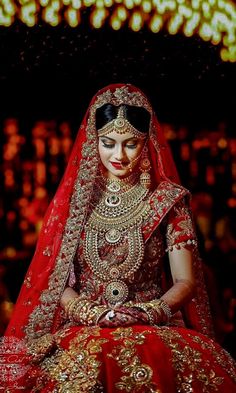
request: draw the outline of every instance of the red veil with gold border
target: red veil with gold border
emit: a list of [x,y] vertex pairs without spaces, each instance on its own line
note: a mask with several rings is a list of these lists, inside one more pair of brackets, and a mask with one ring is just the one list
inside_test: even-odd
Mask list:
[[[81,125],[64,175],[56,193],[46,213],[34,256],[25,278],[12,318],[6,331],[6,336],[12,336],[29,341],[57,331],[64,321],[64,312],[60,306],[60,299],[67,283],[80,237],[89,209],[89,205],[99,168],[98,143],[95,122],[96,109],[107,103],[111,103],[115,105],[127,104],[146,108],[151,115],[150,134],[148,145],[152,168],[152,188],[155,189],[160,182],[164,180],[180,188],[179,179],[171,153],[153,110],[146,96],[137,88],[129,84],[114,84],[106,87],[99,91],[93,98],[85,115]],[[194,262],[194,268],[197,285],[196,297],[185,308],[187,326],[212,337],[212,328],[207,295],[203,279],[201,264],[196,251]]]

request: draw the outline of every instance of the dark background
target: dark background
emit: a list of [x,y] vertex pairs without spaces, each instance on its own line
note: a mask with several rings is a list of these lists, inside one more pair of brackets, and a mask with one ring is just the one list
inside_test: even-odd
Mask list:
[[[163,31],[155,34],[146,29],[136,33],[125,27],[119,31],[113,31],[108,25],[100,29],[91,28],[85,12],[82,24],[75,28],[62,24],[58,27],[52,27],[44,23],[32,28],[17,22],[9,28],[0,27],[0,99],[2,116],[14,115],[30,118],[46,117],[67,118],[79,123],[84,112],[91,98],[98,89],[110,83],[119,82],[133,83],[145,91],[150,98],[160,119],[181,123],[189,123],[196,128],[204,124],[212,128],[220,121],[227,119],[231,126],[235,126],[235,109],[236,63],[224,63],[220,58],[220,46],[214,46],[201,40],[198,36],[187,38],[179,34],[172,36]],[[229,133],[234,132],[230,126]]]

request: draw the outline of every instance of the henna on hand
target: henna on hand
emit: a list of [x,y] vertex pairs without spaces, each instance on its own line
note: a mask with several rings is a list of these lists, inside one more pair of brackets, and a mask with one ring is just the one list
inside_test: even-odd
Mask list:
[[117,309],[121,312],[131,316],[137,320],[139,324],[148,324],[148,317],[146,313],[145,312],[134,307],[130,307],[122,306]]
[[[133,325],[138,323],[138,320],[134,317],[128,314],[120,312],[120,310],[111,310],[111,311],[106,314],[106,315],[102,317],[98,323],[99,326],[102,327],[109,327],[128,326]],[[113,312],[111,315],[110,313],[113,311]]]

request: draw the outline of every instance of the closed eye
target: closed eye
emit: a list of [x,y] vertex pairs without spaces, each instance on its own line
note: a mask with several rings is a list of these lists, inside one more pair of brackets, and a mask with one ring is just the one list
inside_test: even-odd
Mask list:
[[111,148],[110,149],[114,147],[114,144],[108,144],[103,141],[102,140],[103,144],[103,147],[107,148]]
[[137,146],[136,142],[135,144],[130,145],[132,144],[127,144],[126,147],[130,149],[135,149]]
[[[127,143],[125,145],[126,148],[130,149],[134,149],[136,148],[138,144],[136,140],[132,141],[131,143],[131,141],[127,141]],[[110,149],[114,148],[115,147],[115,143],[109,141],[108,144],[106,140],[102,140],[103,146],[104,147]]]

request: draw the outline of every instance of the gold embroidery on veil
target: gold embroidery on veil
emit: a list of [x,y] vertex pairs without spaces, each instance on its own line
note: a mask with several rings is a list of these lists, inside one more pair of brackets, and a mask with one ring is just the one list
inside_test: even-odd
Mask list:
[[152,114],[152,109],[146,98],[140,92],[129,92],[128,88],[124,86],[113,91],[108,90],[98,95],[94,103],[89,110],[86,132],[87,139],[83,146],[81,163],[70,204],[70,211],[63,234],[60,250],[55,262],[55,266],[49,279],[48,289],[43,290],[40,296],[40,302],[31,313],[28,322],[24,328],[26,339],[33,339],[41,336],[49,332],[54,318],[54,314],[67,281],[72,263],[74,258],[83,226],[88,210],[88,203],[92,195],[93,187],[93,181],[84,183],[84,179],[96,179],[97,174],[98,162],[97,137],[96,133],[95,116],[97,108],[107,103],[111,103],[118,106],[122,103],[129,105],[144,107]]

